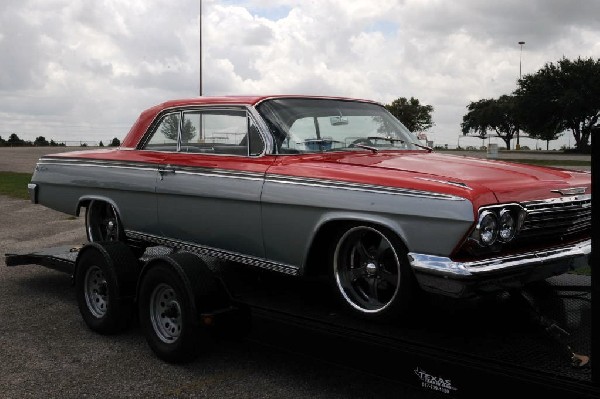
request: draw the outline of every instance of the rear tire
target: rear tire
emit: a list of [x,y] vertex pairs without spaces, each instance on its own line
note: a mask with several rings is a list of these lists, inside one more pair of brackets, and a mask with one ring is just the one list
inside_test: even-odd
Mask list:
[[158,357],[168,362],[179,363],[191,361],[210,348],[212,338],[206,326],[201,325],[200,315],[223,306],[222,295],[218,282],[203,261],[196,256],[188,253],[177,253],[155,261],[145,273],[140,284],[138,299],[138,313],[141,326],[149,346]]
[[381,227],[368,225],[352,225],[339,231],[331,252],[331,277],[336,294],[344,308],[354,314],[371,320],[388,321],[396,319],[407,314],[412,310],[410,305],[415,306],[415,296],[417,292],[417,286],[406,256],[407,252],[404,246],[392,233]]
[[89,242],[123,242],[128,244],[136,257],[139,258],[145,254],[146,245],[132,245],[127,242],[124,229],[117,211],[113,205],[107,202],[100,200],[93,200],[87,205],[85,218],[86,224],[86,234]]
[[84,321],[90,329],[101,334],[111,334],[119,332],[126,328],[133,315],[133,301],[138,267],[137,260],[126,245],[121,243],[107,243],[102,245],[98,244],[90,244],[82,249],[76,263],[75,284],[77,301],[80,312]]
[[86,231],[87,237],[90,242],[97,242],[122,241],[124,237],[123,229],[116,210],[113,205],[103,201],[92,200],[86,209]]

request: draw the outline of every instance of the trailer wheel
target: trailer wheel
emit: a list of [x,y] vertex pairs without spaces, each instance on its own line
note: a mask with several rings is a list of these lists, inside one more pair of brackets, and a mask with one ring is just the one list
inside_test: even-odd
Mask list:
[[138,312],[141,326],[149,346],[158,357],[168,362],[177,363],[190,361],[209,349],[212,339],[207,327],[201,324],[200,314],[224,306],[225,300],[216,279],[203,261],[196,256],[188,253],[177,253],[159,259],[150,264],[144,273],[140,285],[138,297]]
[[132,317],[134,308],[133,303],[135,284],[137,276],[137,260],[126,245],[122,243],[89,244],[81,250],[76,263],[75,283],[78,306],[83,319],[90,329],[102,334],[111,334],[123,330],[128,324]]
[[409,267],[405,249],[401,242],[390,232],[378,226],[364,225],[352,225],[339,231],[331,252],[331,277],[336,295],[345,309],[364,318],[383,321],[397,319],[410,313],[409,304],[415,305],[416,283]]

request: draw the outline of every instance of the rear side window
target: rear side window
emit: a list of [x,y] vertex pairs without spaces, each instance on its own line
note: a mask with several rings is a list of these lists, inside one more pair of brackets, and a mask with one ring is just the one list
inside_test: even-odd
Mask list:
[[150,138],[143,149],[158,151],[177,151],[177,145],[180,121],[180,113],[169,113],[171,114],[164,115]]
[[143,149],[155,151],[166,151],[226,155],[252,156],[261,155],[265,147],[264,142],[253,120],[244,109],[208,109],[174,112],[164,115],[155,126]]

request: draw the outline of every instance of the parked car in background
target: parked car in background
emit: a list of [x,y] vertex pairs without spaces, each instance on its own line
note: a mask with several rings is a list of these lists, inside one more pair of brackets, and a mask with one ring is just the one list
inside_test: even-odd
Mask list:
[[89,241],[123,241],[139,251],[150,245],[165,245],[291,275],[328,274],[345,308],[367,318],[383,320],[399,316],[416,304],[411,300],[420,290],[456,298],[514,288],[586,265],[590,250],[591,212],[590,173],[439,154],[420,144],[416,137],[378,103],[366,100],[303,96],[240,96],[232,97],[205,97],[164,102],[141,113],[119,148],[53,154],[40,158],[29,186],[32,201],[75,216],[84,208]]

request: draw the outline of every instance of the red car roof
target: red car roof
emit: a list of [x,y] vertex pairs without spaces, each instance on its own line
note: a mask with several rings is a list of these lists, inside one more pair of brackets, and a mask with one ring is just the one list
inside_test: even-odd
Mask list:
[[244,95],[236,96],[206,96],[183,99],[178,99],[170,100],[147,109],[142,112],[121,144],[121,148],[132,148],[137,144],[141,136],[158,113],[166,109],[188,106],[211,104],[229,104],[253,106],[262,101],[267,99],[286,98],[334,99],[335,100],[345,100],[366,102],[373,103],[377,103],[370,100],[348,98],[344,97],[319,96],[301,95],[264,95],[260,96]]
[[181,99],[169,100],[159,105],[162,109],[187,105],[220,104],[231,104],[254,105],[266,99],[281,98],[305,98],[326,99],[349,100],[367,102],[375,102],[370,100],[349,98],[345,97],[322,96],[300,95],[264,95],[260,96],[252,95],[239,95],[235,96],[209,96]]

